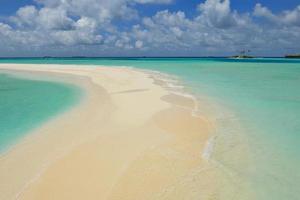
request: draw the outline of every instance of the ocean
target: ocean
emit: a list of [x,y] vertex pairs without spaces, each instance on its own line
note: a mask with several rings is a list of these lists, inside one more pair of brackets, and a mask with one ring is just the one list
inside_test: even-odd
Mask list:
[[9,74],[0,72],[0,154],[6,151],[21,139],[29,132],[43,123],[49,120],[53,117],[66,110],[79,101],[80,95],[79,89],[73,86],[50,81],[32,80],[22,78]]
[[[176,84],[183,84],[185,92],[193,94],[199,101],[199,106],[195,112],[207,116],[216,123],[216,130],[207,147],[206,155],[198,155],[207,157],[220,172],[220,189],[215,199],[239,199],[278,200],[287,199],[292,200],[300,199],[300,108],[300,59],[267,58],[253,59],[193,58],[44,58],[16,58],[14,59],[0,59],[0,63],[68,64],[100,65],[113,66],[125,66],[145,70],[152,70],[174,76],[180,81]],[[0,103],[0,127],[6,127],[6,135],[13,134],[9,138],[14,138],[15,130],[8,127],[13,123],[38,109],[25,109],[24,103],[19,102],[25,94],[20,90],[16,90],[14,94],[9,95],[7,91],[2,89]],[[38,95],[48,83],[33,84],[29,82],[27,87],[41,87],[31,91],[34,98],[27,99],[27,104],[44,107],[40,104],[43,100]],[[24,81],[1,75],[0,80],[6,80],[13,85],[20,81]],[[18,129],[23,129],[27,123],[35,124],[35,119],[19,123]],[[64,103],[68,105],[72,98],[63,97],[59,97],[59,90],[67,89],[60,88],[52,92],[57,92],[57,98],[67,98]],[[49,116],[53,114],[52,109],[46,109],[42,113],[49,113],[42,116]],[[64,106],[53,101],[53,106],[58,110]],[[3,121],[7,113],[11,113],[11,117],[8,122]],[[1,139],[0,144],[7,143]],[[1,97],[5,94],[6,100]],[[10,105],[5,109],[6,104]],[[47,102],[47,106],[52,106]]]

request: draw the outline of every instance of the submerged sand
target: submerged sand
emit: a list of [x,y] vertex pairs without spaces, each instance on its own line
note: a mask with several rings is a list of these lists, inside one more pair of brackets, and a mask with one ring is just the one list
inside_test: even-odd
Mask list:
[[80,104],[48,122],[41,127],[35,130],[9,151],[0,156],[0,199],[73,199],[133,200],[160,199],[214,199],[216,190],[216,183],[215,174],[210,165],[201,155],[213,129],[212,125],[202,116],[193,116],[191,112],[194,106],[192,99],[172,94],[146,73],[127,68],[109,68],[101,66],[93,67],[58,65],[34,65],[0,64],[0,70],[15,74],[32,78],[47,79],[58,81],[75,85],[81,88],[85,94]]

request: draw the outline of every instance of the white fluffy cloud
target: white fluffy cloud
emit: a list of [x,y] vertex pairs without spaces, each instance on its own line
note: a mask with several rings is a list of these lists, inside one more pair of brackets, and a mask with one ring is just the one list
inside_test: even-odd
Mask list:
[[35,25],[36,18],[38,14],[38,10],[34,7],[36,6],[26,6],[21,8],[16,12],[16,16],[11,17],[12,21],[13,21],[20,27],[27,27],[25,26],[31,27]]
[[72,15],[77,16],[85,16],[92,17],[96,19],[101,23],[111,20],[116,17],[119,17],[129,19],[136,18],[137,14],[136,10],[132,9],[132,4],[136,3],[145,4],[150,3],[155,4],[159,4],[163,3],[164,4],[173,2],[171,0],[35,0],[40,4],[52,8],[61,8],[65,10]]
[[[195,55],[221,55],[235,53],[242,49],[251,49],[258,54],[281,54],[287,51],[300,50],[295,45],[300,39],[300,5],[294,9],[285,11],[277,14],[260,4],[255,5],[253,13],[240,13],[230,7],[230,0],[206,0],[195,8],[197,14],[194,18],[187,17],[183,11],[171,12],[167,10],[159,11],[152,16],[141,16],[135,6],[139,4],[169,4],[177,1],[167,0],[36,0],[38,5],[30,5],[22,7],[4,23],[0,21],[0,53],[24,51],[28,48],[33,53],[42,52],[46,54],[59,50],[65,55],[80,55],[83,51],[88,55],[108,55],[106,52],[113,52],[109,55]],[[120,23],[132,24],[123,29],[119,27]]]
[[254,15],[256,16],[265,18],[274,24],[281,25],[300,26],[300,5],[295,8],[296,9],[291,10],[287,10],[277,15],[272,12],[272,11],[258,3],[259,4],[256,4],[254,11]]
[[198,9],[201,13],[200,17],[204,19],[208,24],[221,28],[227,28],[233,26],[234,26],[238,23],[237,21],[238,19],[235,14],[231,12],[230,4],[230,0],[226,0],[222,1],[218,0],[209,0],[205,2],[198,5]]
[[135,47],[139,49],[143,47],[143,42],[139,40],[135,42]]
[[[153,17],[145,17],[140,25],[133,27],[131,32],[132,37],[144,41],[144,45],[150,49],[162,49],[175,54],[179,51],[181,54],[186,52],[190,55],[224,55],[224,52],[229,54],[236,53],[243,49],[250,49],[259,54],[270,55],[274,54],[274,50],[279,50],[275,53],[282,54],[295,49],[295,41],[300,40],[300,29],[296,27],[292,29],[281,26],[267,26],[253,21],[251,13],[240,13],[231,9],[229,0],[206,0],[205,2],[198,5],[197,9],[199,12],[198,16],[191,18],[187,18],[184,12],[170,12],[167,10],[157,12]],[[284,12],[285,15],[290,15],[290,12]],[[280,16],[273,15],[277,17],[282,17]]]

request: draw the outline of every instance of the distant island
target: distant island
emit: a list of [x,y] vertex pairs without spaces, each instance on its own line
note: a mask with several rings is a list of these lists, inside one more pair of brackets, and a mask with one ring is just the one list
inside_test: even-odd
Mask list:
[[289,54],[291,55],[286,55],[285,58],[300,58],[300,54]]

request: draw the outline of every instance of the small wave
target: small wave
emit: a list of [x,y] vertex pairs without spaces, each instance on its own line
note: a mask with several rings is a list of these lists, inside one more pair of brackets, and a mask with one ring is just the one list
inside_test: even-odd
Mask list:
[[187,91],[186,87],[179,77],[172,75],[164,73],[158,71],[150,70],[140,70],[150,75],[151,78],[160,82],[161,83],[160,85],[169,91],[171,95],[172,94],[177,95],[186,98],[192,99],[194,103],[194,107],[192,111],[192,115],[196,117],[199,117],[199,108],[199,104],[197,99],[196,96]]
[[207,141],[204,149],[202,154],[202,158],[204,158],[206,160],[210,160],[211,156],[213,152],[215,142],[216,136],[211,136],[213,137],[210,137],[208,141]]
[[[138,70],[147,74],[155,81],[159,82],[158,84],[165,88],[167,90],[172,94],[180,96],[187,98],[192,99],[194,103],[194,107],[191,111],[192,116],[197,117],[203,117],[204,113],[200,108],[199,101],[198,97],[187,91],[185,84],[181,80],[179,77],[161,72],[152,70],[138,69]],[[211,160],[211,156],[214,150],[216,135],[213,135],[207,142],[204,149],[202,153],[202,157],[206,160]]]

